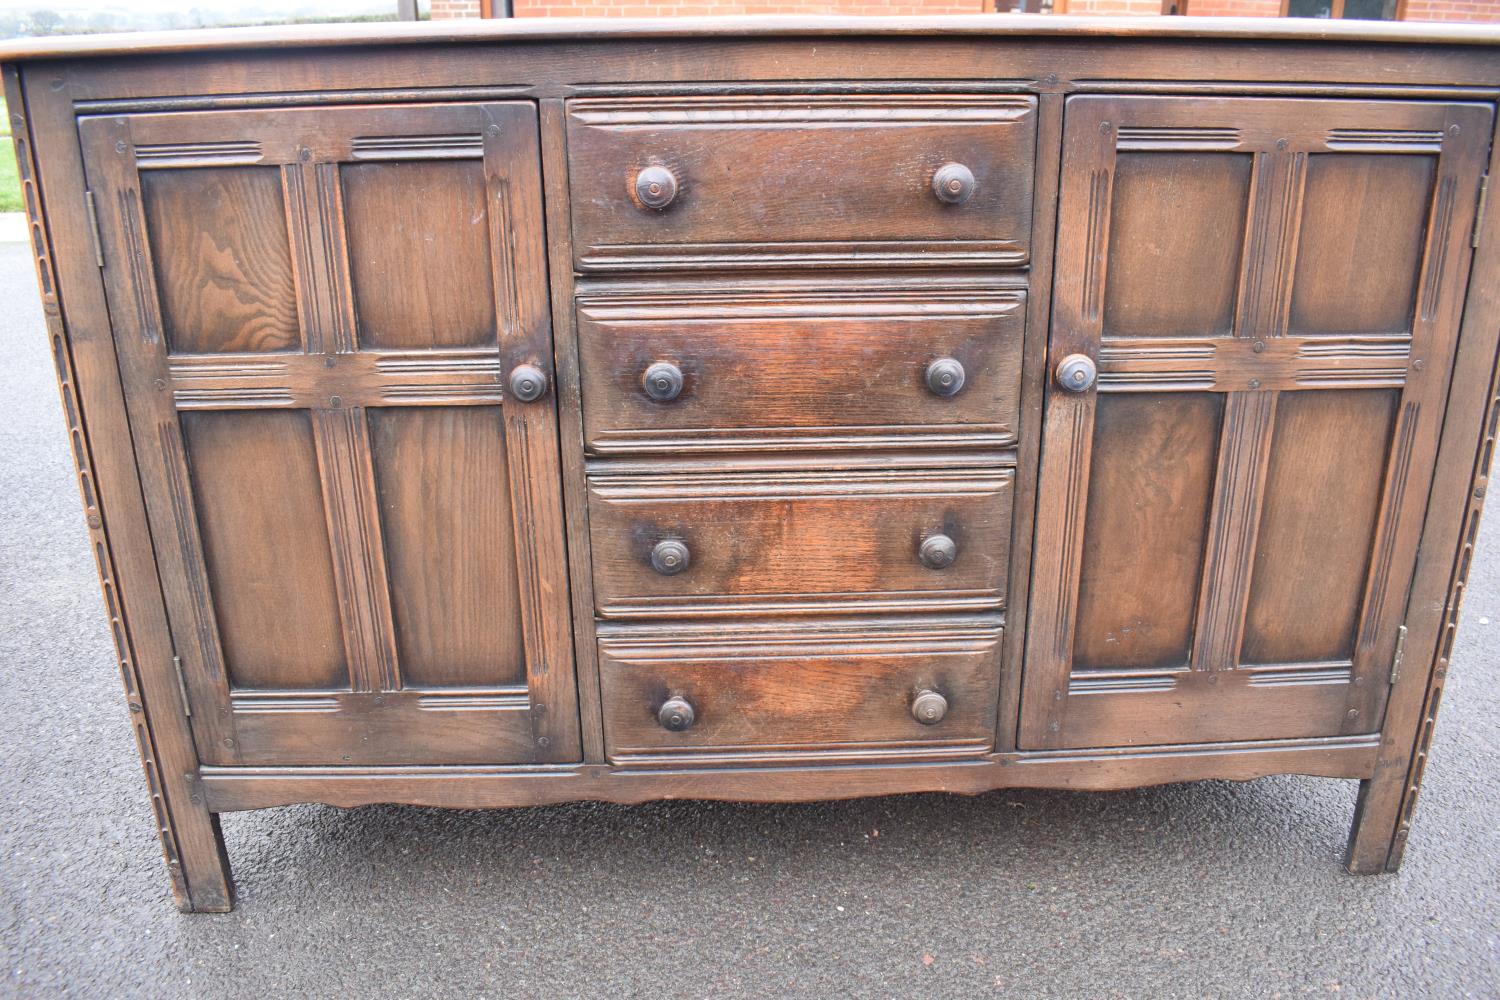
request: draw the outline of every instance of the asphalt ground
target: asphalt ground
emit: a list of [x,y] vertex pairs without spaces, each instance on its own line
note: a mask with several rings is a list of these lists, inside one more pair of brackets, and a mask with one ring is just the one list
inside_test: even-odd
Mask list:
[[30,997],[478,997],[509,998],[954,997],[1500,997],[1500,678],[1493,634],[1500,625],[1500,564],[1494,515],[1481,537],[1437,737],[1403,871],[1354,879],[1339,864],[1356,797],[1354,782],[1294,777],[1181,785],[1117,793],[997,792],[971,798],[932,794],[789,806],[676,802],[630,807],[590,804],[486,812],[301,806],[224,817],[241,902],[231,915],[182,915],[173,908],[111,651],[25,245],[0,245],[0,844],[0,994]]

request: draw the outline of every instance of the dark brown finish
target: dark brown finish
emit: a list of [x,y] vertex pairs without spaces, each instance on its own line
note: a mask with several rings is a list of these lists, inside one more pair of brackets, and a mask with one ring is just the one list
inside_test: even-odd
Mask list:
[[673,202],[677,194],[679,185],[675,174],[668,168],[658,165],[652,165],[642,169],[636,176],[634,186],[635,197],[643,208],[661,211]]
[[660,725],[667,730],[674,732],[682,732],[691,727],[696,720],[696,712],[691,703],[679,696],[674,696],[666,700],[658,711],[657,718]]
[[912,704],[912,716],[920,723],[924,725],[935,725],[943,720],[948,710],[948,700],[940,693],[930,689],[923,689],[914,698]]
[[[233,903],[216,813],[300,801],[478,806],[690,796],[775,801],[932,789],[1099,788],[1295,772],[1361,780],[1349,869],[1383,871],[1400,863],[1443,682],[1493,441],[1500,222],[1480,216],[1500,34],[1473,29],[1268,25],[1264,37],[1172,19],[1151,27],[1056,18],[845,25],[601,24],[382,30],[378,53],[223,52],[224,36],[123,39],[106,61],[92,39],[5,75],[48,324],[123,679],[178,904],[219,911]],[[275,36],[279,45],[346,42],[337,29]],[[461,35],[490,43],[440,48],[415,43]]]
[[[745,763],[975,756],[992,744],[1000,627],[995,617],[938,617],[721,625],[601,626],[600,643],[607,739],[611,760],[619,763],[671,756],[677,763],[739,760]],[[660,720],[667,703],[687,702],[689,722],[671,727]],[[917,705],[923,693],[944,698],[947,708],[932,713],[932,697]]]
[[[605,618],[729,615],[831,611],[944,610],[998,608],[1003,605],[1013,475],[1009,470],[976,468],[953,470],[893,469],[771,472],[729,468],[712,474],[595,474],[590,477],[590,523],[597,611]],[[933,535],[945,535],[956,541],[957,557],[940,573],[924,562],[924,542]],[[675,570],[663,563],[661,544],[670,540],[685,548]]]
[[[105,269],[126,391],[165,586],[199,757],[220,764],[433,763],[571,760],[579,753],[564,578],[554,414],[535,404],[545,387],[550,338],[539,249],[536,118],[530,106],[515,103],[333,111],[217,112],[84,119],[80,126],[105,256],[133,264]],[[191,253],[172,228],[140,226],[139,179],[149,177],[158,192],[172,190],[182,175],[195,190],[208,170],[233,179],[245,170],[278,172],[285,192],[281,247],[243,237],[240,216],[197,217],[198,228],[220,221],[240,256],[290,254],[296,281],[287,309],[299,322],[298,353],[264,354],[257,339],[219,317],[222,336],[185,355],[164,336],[156,262]],[[477,244],[480,284],[464,294],[485,304],[489,345],[458,353],[479,320],[453,311],[450,293],[411,300],[440,270],[429,264],[406,277],[405,292],[362,297],[371,277],[398,280],[383,264],[363,277],[353,258],[415,266],[431,231],[460,226],[485,232]],[[440,483],[456,469],[505,471],[487,483],[459,480],[440,494],[403,480],[432,461]],[[479,616],[521,625],[521,634],[489,638],[481,665],[470,648]],[[432,191],[437,216],[418,219],[406,204],[413,191]],[[504,399],[492,375],[508,357],[517,362]],[[371,180],[375,168],[402,173],[395,186]],[[447,539],[455,532],[479,552],[455,552]],[[481,586],[452,587],[452,574],[465,571]],[[451,665],[435,658],[445,647],[462,657]],[[212,290],[225,281],[211,272],[200,279]],[[474,563],[485,552],[509,564]],[[407,434],[418,435],[420,448],[402,447]],[[432,336],[428,323],[460,333]],[[420,637],[444,632],[436,647]]]
[[[580,298],[578,315],[586,444],[592,454],[710,451],[775,452],[789,448],[829,450],[946,445],[1005,448],[1015,444],[1026,292],[1011,281],[935,277],[838,283],[706,281],[685,289],[633,285]],[[680,373],[682,387],[665,400],[642,388],[648,372],[669,364]]]
[[938,396],[949,397],[956,395],[963,389],[966,382],[966,372],[961,362],[954,358],[943,357],[929,363],[924,374],[924,380],[929,391]]
[[[576,264],[583,271],[723,267],[978,264],[1023,264],[1027,258],[1035,100],[1027,96],[905,95],[830,98],[764,96],[683,98],[591,98],[570,102],[569,143]],[[634,173],[632,200],[614,179]],[[977,165],[975,171],[950,160]]]
[[642,377],[643,389],[649,397],[658,402],[669,402],[677,398],[681,393],[684,383],[682,371],[677,365],[670,362],[657,362],[648,366]]
[[977,182],[973,173],[967,166],[959,163],[947,163],[937,169],[933,174],[932,185],[933,192],[939,200],[952,205],[960,205],[968,201],[973,195]]

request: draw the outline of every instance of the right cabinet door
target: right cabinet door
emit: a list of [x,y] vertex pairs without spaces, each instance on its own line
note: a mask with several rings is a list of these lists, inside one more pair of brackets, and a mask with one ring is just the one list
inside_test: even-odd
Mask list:
[[1020,732],[1022,748],[1060,748],[1318,737],[1373,732],[1380,726],[1428,493],[1467,279],[1473,224],[1493,119],[1488,104],[1239,98],[1079,96],[1067,103],[1034,573]]

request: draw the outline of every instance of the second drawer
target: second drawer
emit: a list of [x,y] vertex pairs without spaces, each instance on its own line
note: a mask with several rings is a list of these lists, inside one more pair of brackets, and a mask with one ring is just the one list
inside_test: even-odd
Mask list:
[[1013,470],[993,467],[942,469],[859,469],[676,475],[595,474],[589,482],[589,514],[596,608],[601,617],[673,617],[757,613],[814,613],[822,611],[989,610],[1004,606],[1013,488]]
[[579,301],[578,324],[586,445],[592,454],[725,452],[939,446],[1006,447],[1015,445],[1026,291],[965,279],[917,283],[850,281],[845,288],[807,287],[789,280],[762,286],[709,287],[683,291],[651,289],[588,296]]

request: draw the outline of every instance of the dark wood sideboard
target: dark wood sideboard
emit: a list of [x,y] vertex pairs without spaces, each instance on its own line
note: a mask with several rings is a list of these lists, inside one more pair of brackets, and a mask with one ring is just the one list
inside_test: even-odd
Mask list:
[[1349,870],[1386,872],[1400,865],[1445,676],[1493,445],[1500,313],[1500,211],[1483,212],[1500,84],[1500,30],[1204,19],[978,18],[572,22],[232,31],[40,41],[0,50],[47,323],[121,675],[176,898],[183,909],[226,910],[234,901],[218,814],[302,802],[480,807],[687,797],[765,801],[1014,787],[1097,789],[1293,773],[1359,780]]

